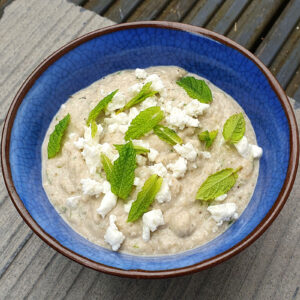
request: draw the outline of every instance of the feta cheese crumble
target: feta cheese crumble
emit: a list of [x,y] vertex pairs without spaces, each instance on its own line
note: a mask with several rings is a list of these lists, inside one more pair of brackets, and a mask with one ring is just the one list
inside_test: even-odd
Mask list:
[[259,158],[262,156],[263,152],[262,148],[256,145],[254,145],[250,144],[245,136],[243,136],[243,137],[238,143],[234,144],[234,145],[239,153],[239,154],[245,158]]
[[143,215],[143,230],[142,237],[144,241],[149,241],[150,239],[150,231],[153,232],[160,226],[165,224],[162,212],[160,209],[156,209],[148,212]]
[[200,123],[198,119],[193,118],[185,113],[185,111],[178,108],[177,107],[173,107],[170,111],[169,113],[171,113],[166,117],[166,121],[171,125],[177,127],[182,130],[183,129],[187,126],[194,127],[199,127]]
[[188,115],[194,117],[196,117],[203,114],[210,106],[210,105],[205,103],[201,103],[201,102],[195,99],[192,100],[192,101],[187,104],[184,108],[184,112]]
[[180,178],[184,176],[187,170],[187,160],[185,158],[181,157],[174,163],[168,164],[167,167],[169,169],[173,172],[173,177],[178,178]]
[[147,72],[143,69],[138,68],[135,70],[135,74],[136,78],[141,79],[145,79],[147,76]]
[[218,196],[220,197],[215,198],[215,201],[220,201],[220,202],[225,200],[227,198],[227,194],[223,194],[223,195]]
[[150,152],[148,154],[148,158],[150,162],[155,162],[156,159],[159,153],[158,151],[153,148],[150,148]]
[[108,105],[106,111],[110,113],[114,111],[123,107],[126,103],[125,97],[123,93],[119,91],[114,95],[114,96],[112,100]]
[[154,165],[149,167],[150,171],[151,169],[152,174],[155,174],[161,177],[163,177],[167,176],[168,172],[164,165],[161,163],[156,163],[158,164],[154,164]]
[[158,202],[159,203],[169,202],[171,199],[171,192],[169,188],[169,183],[167,179],[165,178],[163,178],[163,181],[160,189],[156,196],[156,199]]
[[233,219],[237,219],[238,217],[238,213],[236,212],[237,208],[236,204],[234,203],[223,203],[225,204],[212,205],[208,206],[207,210],[211,213],[212,217],[217,223],[218,226],[221,226],[225,221],[229,221]]
[[127,213],[129,213],[133,202],[135,201],[133,200],[128,201],[125,205],[124,203],[124,211]]
[[111,188],[109,182],[106,181],[107,184],[105,185],[109,186],[108,190],[105,186],[102,191],[106,193],[105,194],[98,209],[96,210],[98,214],[100,214],[102,217],[103,218],[116,206],[117,202],[117,196],[111,192]]
[[88,178],[84,178],[86,179],[81,179],[80,184],[81,182],[82,187],[82,191],[84,195],[95,196],[99,196],[99,194],[103,192],[103,183],[101,183],[95,180]]
[[156,74],[151,74],[146,78],[145,83],[152,82],[151,87],[153,90],[158,91],[161,95],[165,95],[165,87],[160,77]]
[[186,159],[190,161],[195,161],[195,160],[197,156],[197,152],[193,146],[189,141],[188,143],[184,144],[181,145],[177,144],[173,147],[178,154],[179,154]]
[[109,227],[108,227],[104,236],[104,240],[111,246],[113,251],[117,251],[119,249],[125,238],[125,237],[122,232],[118,230],[117,226],[115,225],[116,217],[115,215],[110,215],[109,220]]

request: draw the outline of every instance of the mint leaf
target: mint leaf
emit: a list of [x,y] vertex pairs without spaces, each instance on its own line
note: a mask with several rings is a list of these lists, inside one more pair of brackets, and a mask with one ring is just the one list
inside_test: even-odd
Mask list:
[[230,118],[228,118],[224,125],[223,130],[223,136],[225,140],[226,141],[230,143],[236,143],[241,140],[244,135],[245,131],[245,121],[244,117],[242,113],[232,115]]
[[202,103],[210,103],[212,100],[212,94],[210,89],[204,80],[199,80],[191,76],[187,77],[184,77],[177,81],[176,83],[184,89],[191,98],[199,100]]
[[[136,155],[148,153],[150,152],[150,150],[141,146],[135,145],[133,145],[134,150],[136,151]],[[118,150],[120,150],[121,149],[123,145],[118,144],[114,144],[114,147]]]
[[158,93],[157,91],[153,91],[151,88],[151,86],[152,82],[147,82],[142,88],[140,92],[127,103],[126,104],[124,107],[117,111],[119,112],[116,113],[119,113],[132,107],[133,106],[138,104],[142,102],[148,98],[153,96]]
[[98,130],[96,121],[92,120],[94,121],[92,121],[90,127],[91,125],[91,134],[92,138],[94,138],[97,132],[97,130]]
[[213,200],[218,197],[222,195],[227,193],[234,185],[236,183],[236,179],[238,178],[237,172],[240,171],[241,167],[235,170],[231,168],[227,168],[217,172],[216,173],[209,176],[208,177],[200,187],[197,193],[196,198],[196,199],[201,200],[208,201]]
[[63,119],[59,121],[59,122],[55,127],[54,131],[50,135],[47,149],[48,153],[48,159],[55,157],[57,155],[61,148],[62,140],[64,134],[70,122],[70,114],[67,114]]
[[132,189],[133,184],[135,176],[134,174],[136,166],[136,153],[134,149],[131,141],[122,146],[118,151],[119,153],[119,158],[115,160],[113,166],[110,178],[111,190],[114,194],[123,199],[126,199],[129,195]]
[[113,169],[113,165],[109,158],[104,154],[101,154],[100,157],[103,168],[106,174],[107,181],[109,181],[110,183],[112,174]]
[[149,206],[151,205],[160,189],[163,179],[157,175],[153,174],[155,175],[150,176],[145,183],[141,191],[138,193],[137,198],[132,204],[128,217],[127,222],[133,222],[139,219],[144,213],[148,211]]
[[164,114],[158,106],[155,106],[148,108],[145,110],[140,112],[132,121],[126,133],[125,134],[125,140],[136,139],[140,138],[142,136],[152,130],[154,126],[155,126],[164,118]]
[[177,135],[175,131],[167,127],[160,125],[156,125],[153,129],[155,134],[162,140],[168,143],[173,146],[177,144],[182,144],[182,139]]
[[93,122],[91,121],[96,121],[97,118],[101,111],[105,109],[107,106],[112,100],[114,96],[118,91],[118,89],[117,89],[105,97],[100,101],[99,102],[93,109],[89,114],[87,121],[87,126],[91,126],[89,125]]
[[198,136],[199,140],[206,143],[205,144],[206,148],[210,148],[218,133],[218,130],[215,130],[210,132],[206,130],[206,131],[201,132]]

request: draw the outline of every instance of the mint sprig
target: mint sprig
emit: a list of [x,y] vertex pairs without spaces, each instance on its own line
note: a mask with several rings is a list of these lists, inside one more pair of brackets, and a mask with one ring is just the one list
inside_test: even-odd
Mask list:
[[92,138],[94,138],[97,132],[97,130],[98,130],[96,121],[92,120],[94,121],[91,121],[90,127],[91,125],[91,134]]
[[136,152],[131,141],[122,146],[118,151],[119,153],[119,158],[115,160],[113,166],[112,171],[110,176],[111,190],[115,195],[125,200],[129,195],[132,189],[135,176],[134,174],[136,166]]
[[113,169],[113,165],[109,158],[104,154],[102,153],[100,156],[101,162],[104,170],[106,174],[107,181],[111,182],[112,173]]
[[204,80],[200,80],[195,78],[191,76],[187,76],[189,77],[184,77],[177,81],[176,83],[184,89],[191,98],[199,100],[202,103],[210,103],[212,100],[212,94],[210,89]]
[[157,91],[153,91],[151,88],[151,86],[152,82],[147,82],[142,88],[140,92],[127,103],[126,104],[125,106],[117,111],[117,113],[123,112],[123,111],[128,109],[142,102],[148,98],[153,96],[158,93]]
[[222,195],[227,193],[234,185],[235,184],[238,177],[238,176],[237,172],[241,170],[241,166],[239,168],[235,170],[231,168],[227,168],[217,172],[209,176],[208,177],[200,187],[197,193],[196,198],[196,199],[201,200],[208,201],[213,200],[218,197]]
[[160,125],[156,125],[153,129],[154,133],[162,140],[168,143],[173,146],[177,144],[182,144],[183,142],[181,138],[179,137],[175,131],[165,126]]
[[[141,146],[135,145],[133,145],[134,150],[135,150],[137,155],[142,154],[149,153],[150,151],[150,150]],[[115,144],[114,147],[118,150],[120,150],[123,145],[117,144]]]
[[230,118],[228,118],[224,125],[223,130],[223,136],[226,142],[231,143],[236,143],[240,141],[244,135],[245,131],[245,121],[244,117],[242,113],[232,115]]
[[48,159],[55,157],[59,152],[61,148],[62,144],[62,139],[67,128],[70,122],[70,114],[67,114],[63,119],[59,121],[59,122],[55,127],[54,131],[50,134],[47,150],[48,154]]
[[155,106],[148,108],[145,110],[140,112],[132,121],[126,133],[125,134],[125,140],[127,141],[131,139],[137,139],[152,130],[154,126],[155,126],[164,118],[164,114],[158,106]]
[[91,126],[89,125],[93,122],[91,121],[96,121],[97,118],[102,110],[104,110],[107,106],[112,100],[114,96],[118,91],[118,89],[117,89],[105,97],[100,101],[99,102],[92,110],[89,114],[86,124],[88,125],[86,126]]
[[208,130],[201,132],[198,136],[199,140],[206,143],[205,144],[206,148],[210,148],[218,133],[218,130],[214,130],[209,132],[210,131],[206,131]]
[[128,217],[127,222],[133,222],[137,220],[146,212],[147,212],[149,207],[153,202],[155,198],[161,187],[163,180],[162,178],[155,174],[151,176],[150,176],[145,183],[141,191],[138,193],[137,198],[132,204]]

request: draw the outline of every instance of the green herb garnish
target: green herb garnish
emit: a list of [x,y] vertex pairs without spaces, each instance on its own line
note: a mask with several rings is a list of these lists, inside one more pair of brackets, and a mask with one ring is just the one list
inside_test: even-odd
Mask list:
[[141,191],[138,193],[137,198],[132,204],[128,217],[127,222],[133,222],[139,219],[144,213],[148,211],[149,206],[151,205],[160,189],[163,179],[157,175],[153,174],[155,175],[150,176],[145,183]]
[[109,158],[104,154],[101,154],[100,157],[103,168],[106,174],[106,177],[109,182],[111,181],[111,178],[113,169],[113,165]]
[[123,112],[123,111],[128,109],[142,102],[148,98],[153,96],[158,93],[157,91],[153,91],[151,88],[151,86],[152,82],[147,82],[142,88],[140,92],[127,103],[126,104],[125,106],[117,111],[117,113]]
[[210,89],[204,80],[200,80],[195,78],[191,76],[187,76],[189,77],[184,77],[177,81],[176,83],[184,89],[191,98],[199,100],[202,103],[210,103],[212,100],[212,94]]
[[242,113],[232,115],[230,118],[228,118],[224,125],[223,130],[223,136],[226,142],[232,143],[236,143],[240,141],[244,135],[245,131],[245,121],[244,117]]
[[175,131],[167,127],[160,125],[156,125],[153,129],[155,134],[162,140],[168,143],[173,146],[177,144],[182,144],[183,141],[182,140],[177,134]]
[[119,154],[119,158],[114,161],[110,177],[111,191],[120,198],[125,200],[129,195],[132,189],[135,176],[134,174],[136,166],[136,152],[131,141],[130,141],[118,149]]
[[[149,153],[150,151],[150,150],[141,146],[135,145],[133,145],[134,150],[135,150],[137,155],[142,154]],[[117,150],[122,149],[120,148],[124,145],[115,144],[114,146]]]
[[158,106],[154,106],[154,107],[147,108],[146,110],[140,112],[132,121],[126,133],[125,134],[125,140],[136,139],[140,138],[142,136],[152,130],[154,126],[155,126],[164,118],[164,114]]
[[206,131],[201,132],[198,136],[199,140],[206,143],[205,144],[206,148],[210,148],[218,133],[218,130],[215,130],[210,132],[206,130]]
[[70,114],[67,114],[63,119],[59,121],[59,122],[55,127],[54,131],[50,135],[47,149],[48,153],[48,159],[55,157],[59,152],[61,148],[62,144],[62,139],[67,128],[70,122]]
[[213,200],[218,197],[222,195],[227,193],[234,185],[235,184],[238,177],[238,176],[237,172],[241,170],[241,166],[239,168],[235,170],[231,168],[227,168],[217,172],[216,173],[209,176],[208,177],[200,187],[197,193],[196,198],[196,199],[201,200],[208,201]]
[[104,110],[107,106],[112,100],[114,96],[118,91],[119,90],[116,90],[114,91],[105,97],[100,101],[99,102],[93,109],[89,114],[87,121],[87,126],[91,126],[89,125],[93,122],[91,121],[96,121],[97,118],[102,110]]

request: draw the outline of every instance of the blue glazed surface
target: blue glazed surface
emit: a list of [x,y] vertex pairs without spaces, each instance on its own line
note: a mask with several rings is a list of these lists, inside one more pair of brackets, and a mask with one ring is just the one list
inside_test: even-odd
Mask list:
[[[245,238],[261,221],[273,205],[279,193],[286,175],[289,157],[289,132],[288,123],[281,105],[267,80],[254,63],[235,50],[213,40],[197,34],[167,29],[149,28],[124,30],[90,40],[64,55],[43,73],[26,95],[19,109],[13,126],[10,147],[10,159],[12,175],[16,190],[28,211],[45,232],[52,236],[64,246],[91,260],[107,265],[123,269],[163,270],[184,267],[197,263],[226,251]],[[50,203],[42,187],[41,174],[41,147],[47,128],[60,106],[74,93],[106,75],[119,70],[139,67],[144,68],[157,65],[176,65],[205,77],[235,98],[243,108],[250,119],[256,132],[258,143],[265,150],[261,161],[258,182],[253,196],[248,206],[240,218],[223,234],[207,244],[192,250],[174,255],[154,257],[141,257],[113,252],[91,243],[72,230],[58,214]]]

